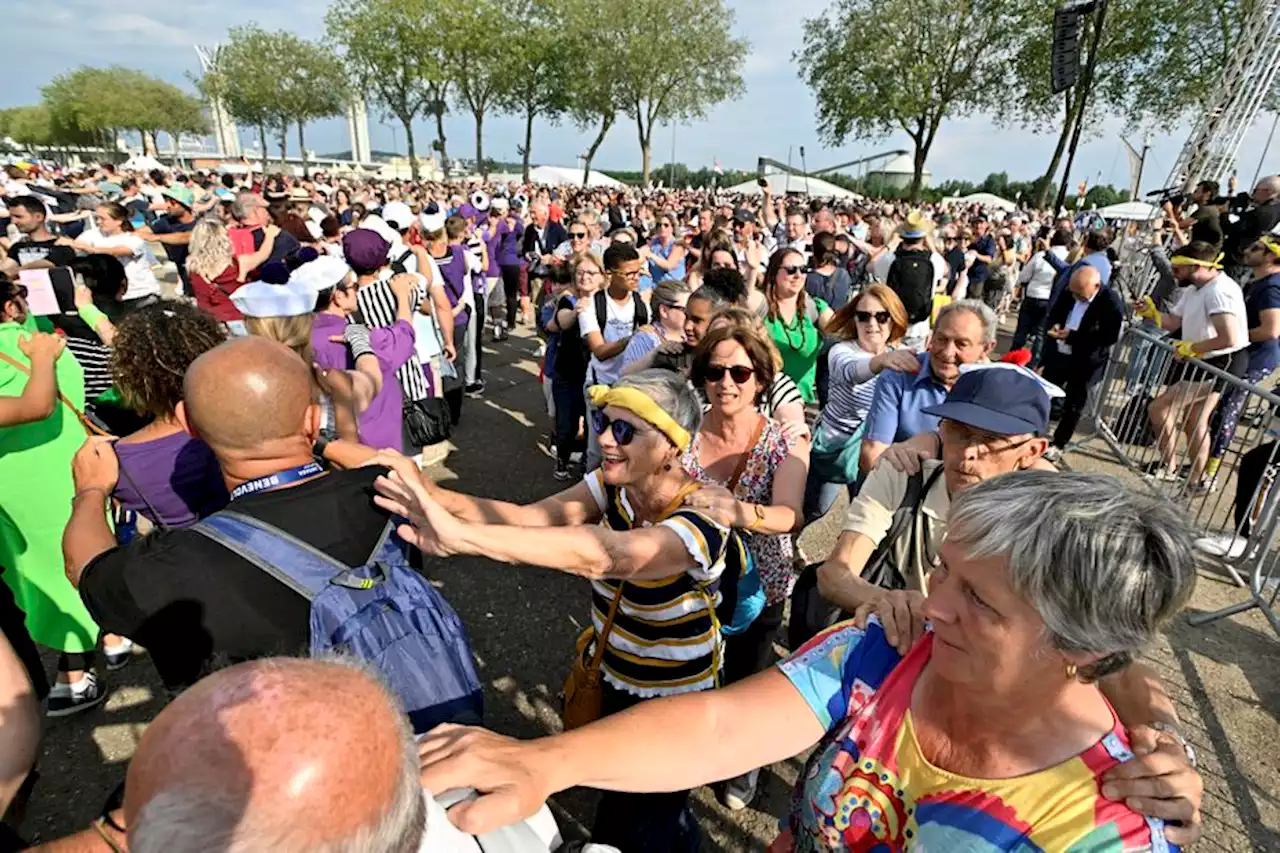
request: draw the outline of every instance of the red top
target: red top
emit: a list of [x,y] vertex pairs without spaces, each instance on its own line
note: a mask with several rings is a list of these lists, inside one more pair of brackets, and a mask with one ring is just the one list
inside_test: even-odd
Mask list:
[[192,287],[198,306],[212,314],[217,319],[224,322],[243,319],[243,316],[230,299],[230,295],[242,285],[238,280],[238,269],[236,265],[230,264],[210,282],[198,274],[192,273],[191,278]]

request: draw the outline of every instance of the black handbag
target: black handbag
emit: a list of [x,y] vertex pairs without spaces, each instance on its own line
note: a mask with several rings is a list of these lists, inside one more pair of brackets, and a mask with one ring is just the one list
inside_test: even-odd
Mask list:
[[406,436],[411,446],[415,448],[428,446],[440,443],[449,439],[452,431],[452,423],[448,403],[443,398],[427,398],[421,400],[404,402],[403,415]]

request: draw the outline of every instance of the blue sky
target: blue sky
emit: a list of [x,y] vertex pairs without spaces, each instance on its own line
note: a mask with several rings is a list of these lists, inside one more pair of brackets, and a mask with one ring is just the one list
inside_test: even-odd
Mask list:
[[[288,28],[312,39],[321,36],[327,0],[190,0],[171,4],[121,5],[86,0],[57,0],[56,4],[21,2],[6,10],[0,41],[7,69],[0,89],[0,107],[36,102],[41,84],[74,66],[119,64],[136,67],[190,89],[188,75],[200,71],[192,44],[219,42],[230,26],[254,19],[267,29]],[[758,155],[785,161],[789,150],[804,146],[811,169],[910,144],[904,136],[852,142],[833,150],[823,147],[816,135],[813,98],[798,77],[790,54],[801,45],[801,19],[818,14],[828,5],[820,0],[727,0],[736,13],[735,29],[752,43],[744,73],[747,89],[744,98],[718,106],[705,121],[675,129],[676,160],[697,166],[719,159],[726,168],[754,169]],[[1053,136],[999,127],[988,114],[944,123],[927,164],[937,182],[951,177],[981,181],[989,172],[1007,171],[1012,179],[1032,179],[1041,173],[1053,149]],[[1081,147],[1072,178],[1126,185],[1128,173],[1117,124],[1109,123],[1095,130]],[[556,127],[541,121],[534,129],[534,162],[571,165],[593,136],[567,123]],[[634,121],[619,119],[594,161],[600,168],[639,169],[640,159]],[[1190,128],[1155,128],[1143,190],[1161,186]],[[522,122],[516,117],[494,116],[486,119],[485,155],[514,162],[523,136]],[[1272,117],[1264,115],[1244,140],[1239,159],[1242,184],[1251,180],[1264,149]],[[308,147],[321,153],[348,148],[346,122],[334,120],[308,127]],[[468,157],[473,151],[473,127],[468,115],[451,115],[446,122],[450,154]],[[370,114],[373,147],[404,151],[403,131]],[[668,162],[673,134],[666,128],[655,131],[654,165]],[[434,125],[422,120],[414,127],[420,152],[434,139]],[[1266,169],[1280,170],[1280,141],[1266,158]]]

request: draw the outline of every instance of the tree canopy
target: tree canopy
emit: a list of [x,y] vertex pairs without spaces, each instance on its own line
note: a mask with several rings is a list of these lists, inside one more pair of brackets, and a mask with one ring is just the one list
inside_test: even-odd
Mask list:
[[112,144],[115,134],[124,131],[134,131],[142,135],[144,148],[155,151],[155,135],[162,131],[172,134],[208,132],[200,101],[173,85],[133,69],[114,66],[106,69],[83,67],[57,77],[42,89],[43,106],[47,113],[47,126],[44,117],[34,113],[27,114],[29,127],[46,126],[49,144],[71,144],[91,138],[106,146]]

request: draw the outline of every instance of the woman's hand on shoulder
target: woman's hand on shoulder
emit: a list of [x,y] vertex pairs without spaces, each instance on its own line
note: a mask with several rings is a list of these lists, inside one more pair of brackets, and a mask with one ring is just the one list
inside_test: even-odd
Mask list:
[[717,485],[705,485],[685,497],[685,505],[700,511],[724,527],[730,528],[746,526],[740,514],[741,504],[727,488]]
[[940,440],[936,432],[926,432],[917,435],[903,442],[895,443],[886,448],[877,464],[887,463],[900,472],[911,476],[922,470],[924,461],[936,459],[940,456]]
[[911,349],[901,348],[887,351],[873,357],[871,361],[872,371],[877,374],[887,369],[907,373],[917,373],[920,369],[919,355]]

